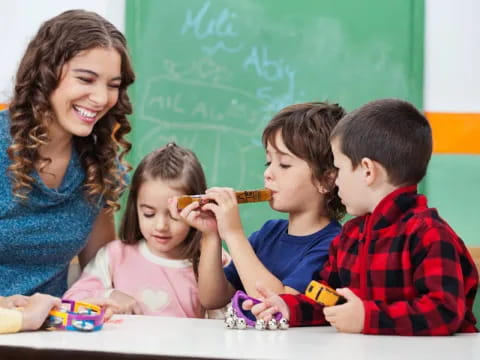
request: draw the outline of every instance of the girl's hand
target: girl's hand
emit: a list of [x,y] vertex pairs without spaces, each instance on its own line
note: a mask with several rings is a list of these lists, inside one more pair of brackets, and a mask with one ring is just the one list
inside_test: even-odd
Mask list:
[[58,298],[49,295],[37,293],[27,298],[27,303],[23,307],[23,314],[22,330],[36,330],[40,328],[46,319],[49,315],[50,310],[55,307],[61,307],[61,300]]
[[284,301],[280,296],[269,289],[265,288],[259,284],[256,284],[256,288],[261,297],[258,299],[263,302],[253,305],[252,300],[245,300],[242,304],[242,308],[245,310],[250,310],[254,314],[257,319],[262,319],[266,322],[273,318],[273,315],[279,311],[285,319],[289,320],[289,310],[287,305]]
[[190,204],[184,208],[181,212],[178,211],[177,204],[177,197],[169,199],[169,210],[173,218],[181,218],[188,224],[203,233],[209,234],[210,233],[217,233],[217,224],[215,216],[212,212],[203,210],[198,202],[195,201]]
[[365,309],[362,300],[357,296],[348,288],[336,289],[338,294],[342,295],[347,301],[345,304],[323,308],[323,312],[327,321],[340,332],[351,333],[362,333],[364,325]]
[[104,321],[108,321],[115,313],[120,313],[121,308],[120,306],[114,299],[110,298],[88,298],[81,301],[99,306],[105,310],[104,317]]
[[202,206],[202,210],[208,210],[215,214],[218,230],[220,237],[228,243],[230,239],[240,234],[244,236],[243,228],[241,222],[236,195],[232,188],[224,188],[214,187],[206,190],[206,198],[214,200],[216,203],[208,203]]
[[113,300],[118,306],[118,310],[114,313],[123,314],[134,314],[139,315],[143,314],[140,305],[135,298],[127,294],[117,290],[115,290],[111,293],[109,298]]

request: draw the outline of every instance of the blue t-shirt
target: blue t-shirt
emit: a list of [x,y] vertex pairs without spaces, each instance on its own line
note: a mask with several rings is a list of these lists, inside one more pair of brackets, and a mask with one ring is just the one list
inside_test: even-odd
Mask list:
[[103,203],[94,206],[85,198],[83,186],[85,174],[76,150],[72,150],[72,155],[60,187],[56,189],[47,188],[35,170],[31,175],[35,180],[26,203],[19,202],[13,195],[11,180],[6,171],[11,162],[6,151],[11,141],[9,129],[9,112],[0,110],[0,170],[2,174],[0,178],[0,296],[18,294],[30,295],[36,292],[41,292],[60,297],[67,290],[67,274],[70,260],[85,247],[88,236],[98,215]]
[[[315,274],[319,271],[328,257],[329,248],[330,244],[334,237],[340,233],[341,229],[340,223],[336,221],[332,221],[325,227],[319,231],[313,234],[305,236],[294,236],[288,234],[288,221],[283,219],[267,221],[259,231],[253,233],[249,238],[249,240],[257,256],[264,266],[286,286],[293,288],[302,293],[303,293]],[[233,261],[223,270],[228,280],[236,290],[244,290],[244,289]]]

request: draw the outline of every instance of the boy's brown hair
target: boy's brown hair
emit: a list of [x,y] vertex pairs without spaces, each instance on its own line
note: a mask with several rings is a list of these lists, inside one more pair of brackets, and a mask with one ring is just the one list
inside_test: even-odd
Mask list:
[[334,129],[331,135],[331,139],[339,139],[341,152],[351,160],[354,170],[360,163],[362,158],[366,157],[379,163],[386,169],[391,184],[395,186],[413,185],[419,183],[425,175],[432,151],[432,135],[431,128],[426,118],[411,104],[405,101],[397,99],[380,99],[368,103],[345,116]]
[[277,131],[281,131],[283,141],[290,152],[299,158],[307,162],[312,172],[313,180],[317,180],[329,191],[325,196],[325,207],[326,215],[331,219],[340,220],[345,214],[345,208],[338,195],[338,189],[335,184],[335,168],[333,164],[333,156],[330,144],[330,133],[337,123],[345,114],[345,110],[337,104],[331,104],[324,102],[309,102],[287,106],[274,116],[264,130],[262,138],[263,145],[266,149],[268,143],[275,147],[274,139]]
[[[192,151],[183,147],[179,146],[174,143],[170,143],[162,147],[155,150],[144,157],[135,170],[131,183],[129,194],[125,211],[121,222],[119,234],[121,241],[127,244],[135,244],[143,238],[140,228],[138,217],[137,204],[138,194],[143,183],[149,180],[159,180],[170,183],[170,186],[178,189],[186,194],[201,194],[205,193],[206,187],[206,180],[204,172],[198,159]],[[196,275],[198,275],[198,267],[200,252],[200,241],[201,233],[192,226],[186,238],[182,243],[183,247],[182,252],[182,258],[191,260]]]

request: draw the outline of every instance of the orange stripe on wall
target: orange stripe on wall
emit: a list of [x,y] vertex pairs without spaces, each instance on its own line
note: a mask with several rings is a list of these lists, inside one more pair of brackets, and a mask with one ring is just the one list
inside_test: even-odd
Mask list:
[[[473,154],[480,154],[480,113],[445,113],[427,112],[426,115],[432,126],[433,138],[433,149],[434,153],[450,153]],[[7,104],[0,103],[0,110],[7,108]]]
[[426,115],[432,126],[433,138],[433,149],[434,153],[449,153],[472,154],[480,154],[480,113],[445,113],[427,112]]

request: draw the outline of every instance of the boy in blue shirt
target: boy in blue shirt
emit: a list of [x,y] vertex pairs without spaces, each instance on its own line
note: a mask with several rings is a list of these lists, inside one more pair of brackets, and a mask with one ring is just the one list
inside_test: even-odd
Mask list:
[[[204,307],[209,309],[222,307],[228,303],[236,290],[245,290],[250,296],[258,296],[255,286],[256,281],[260,281],[277,293],[297,294],[303,292],[315,273],[327,258],[330,242],[339,232],[341,227],[338,221],[346,212],[337,194],[332,154],[329,141],[330,132],[345,112],[339,105],[325,103],[306,103],[288,106],[275,115],[264,130],[262,139],[266,152],[266,169],[264,173],[265,187],[272,191],[271,208],[288,214],[288,219],[268,220],[261,229],[247,238],[242,228],[235,192],[230,188],[210,188],[204,197],[215,202],[202,205],[195,201],[183,210],[179,215],[203,233],[199,269],[199,287],[200,299]],[[224,271],[221,260],[222,238],[227,244],[233,261]]]

